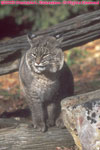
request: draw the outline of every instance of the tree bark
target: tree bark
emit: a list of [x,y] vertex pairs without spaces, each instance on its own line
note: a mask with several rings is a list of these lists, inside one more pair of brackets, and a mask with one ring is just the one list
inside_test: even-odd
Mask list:
[[[0,128],[1,126],[0,133],[0,150],[56,150],[56,147],[62,146],[69,147],[74,145],[73,139],[72,138],[68,131],[65,129],[51,128],[46,132],[44,133],[38,132],[32,127],[27,123],[22,121],[22,122],[17,121],[14,119],[0,119]],[[4,127],[5,125],[5,129]]]
[[[58,34],[61,34],[63,38],[63,40],[61,44],[61,46],[63,50],[70,49],[74,47],[82,45],[90,41],[100,38],[100,10],[98,10],[93,12],[92,12],[81,15],[63,22],[49,28],[48,29],[39,31],[34,33],[34,34],[39,35],[50,35],[54,36]],[[18,70],[18,68],[21,56],[25,53],[25,51],[29,49],[29,44],[27,40],[27,36],[25,35],[24,35],[12,39],[6,42],[4,42],[0,43],[0,75],[6,74],[14,71]]]

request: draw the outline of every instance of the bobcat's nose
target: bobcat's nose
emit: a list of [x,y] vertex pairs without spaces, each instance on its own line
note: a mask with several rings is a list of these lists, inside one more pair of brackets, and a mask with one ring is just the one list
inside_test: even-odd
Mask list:
[[39,65],[41,61],[41,58],[39,57],[37,58],[36,59],[35,64]]

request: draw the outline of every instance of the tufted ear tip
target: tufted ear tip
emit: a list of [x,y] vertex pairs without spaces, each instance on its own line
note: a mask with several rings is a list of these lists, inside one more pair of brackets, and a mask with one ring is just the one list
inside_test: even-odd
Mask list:
[[29,33],[28,32],[27,39],[31,46],[32,46],[32,39],[36,37],[36,35],[31,33]]
[[62,35],[61,34],[57,34],[55,37],[60,44],[62,43],[63,39]]
[[56,34],[56,39],[58,39],[62,36],[59,34],[57,36]]
[[29,34],[27,36],[29,40],[31,40],[36,37],[36,35],[31,33],[27,33]]

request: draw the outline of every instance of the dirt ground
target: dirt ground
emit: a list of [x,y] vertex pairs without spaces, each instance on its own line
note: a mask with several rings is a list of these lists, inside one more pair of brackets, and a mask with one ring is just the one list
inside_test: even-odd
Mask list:
[[[65,52],[65,60],[68,64],[72,71],[74,77],[75,87],[75,94],[87,93],[85,92],[87,92],[96,90],[100,88],[100,40],[96,40],[80,47],[76,48],[73,49]],[[6,75],[0,77],[0,116],[3,117],[7,116],[7,114],[9,118],[10,116],[18,114],[17,112],[27,107],[27,106],[21,95],[20,87],[19,82],[18,76],[18,72],[14,72],[16,73],[13,73]],[[58,150],[74,150],[74,148],[69,149],[64,147],[62,148],[59,147],[55,149]]]

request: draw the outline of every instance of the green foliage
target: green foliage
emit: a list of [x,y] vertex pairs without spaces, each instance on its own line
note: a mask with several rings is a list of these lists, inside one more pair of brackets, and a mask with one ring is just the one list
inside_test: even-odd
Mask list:
[[12,10],[13,9],[9,6],[0,6],[0,19],[2,19],[7,16],[9,16]]
[[[7,16],[14,18],[15,21],[17,25],[24,25],[24,29],[27,25],[29,29],[35,30],[47,28],[48,26],[56,24],[59,22],[63,21],[67,19],[75,16],[79,14],[86,13],[84,12],[90,11],[90,6],[86,6],[78,5],[73,6],[65,4],[66,5],[61,4],[63,5],[27,5],[29,6],[21,5],[0,5],[0,19],[5,19],[5,17],[9,17]],[[96,6],[91,6],[94,9],[98,7]],[[62,0],[55,0],[58,1],[62,2]],[[19,1],[23,1],[25,0],[21,0]],[[51,0],[47,0],[49,1]]]

